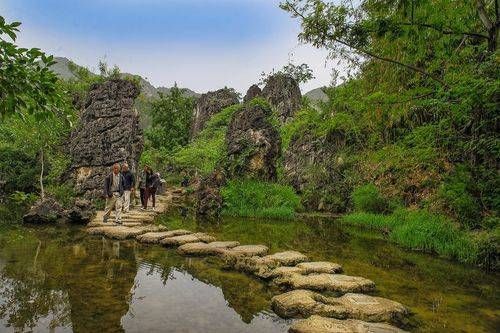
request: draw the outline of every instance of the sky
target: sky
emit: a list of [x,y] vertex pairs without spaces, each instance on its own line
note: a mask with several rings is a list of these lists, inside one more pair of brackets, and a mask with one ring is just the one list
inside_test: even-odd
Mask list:
[[232,87],[244,94],[248,87],[260,80],[261,73],[279,69],[290,61],[297,65],[307,63],[314,71],[315,78],[300,87],[304,92],[330,83],[333,63],[327,60],[327,51],[300,44],[296,36],[300,31],[299,23],[278,7],[279,0],[0,0],[0,14],[8,21],[22,21],[17,43],[24,47],[38,47],[49,54],[66,57],[78,64],[96,71],[98,60],[105,60],[110,66],[117,65],[121,71],[140,75],[156,86],[172,86],[176,81],[179,86],[189,88],[200,93],[225,87]]

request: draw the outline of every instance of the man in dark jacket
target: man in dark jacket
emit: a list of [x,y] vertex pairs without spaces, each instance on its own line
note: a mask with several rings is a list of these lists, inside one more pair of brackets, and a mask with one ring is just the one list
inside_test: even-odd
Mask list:
[[133,193],[135,189],[135,175],[129,170],[129,166],[126,162],[122,164],[122,173],[124,180],[124,184],[123,205],[123,211],[124,213],[128,213],[130,208],[130,203],[131,193]]
[[115,163],[112,168],[112,173],[105,178],[104,191],[104,195],[106,199],[106,203],[105,212],[103,218],[103,223],[106,223],[114,207],[115,211],[115,223],[121,224],[122,197],[124,193],[124,178],[120,172],[120,165],[117,163]]

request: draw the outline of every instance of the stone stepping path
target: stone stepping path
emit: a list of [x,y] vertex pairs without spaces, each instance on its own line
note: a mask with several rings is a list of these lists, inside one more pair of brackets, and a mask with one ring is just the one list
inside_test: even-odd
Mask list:
[[289,329],[289,333],[407,333],[407,332],[396,327],[382,323],[374,323],[357,320],[348,319],[346,320],[341,320],[313,315],[307,319],[297,322]]
[[[119,240],[135,238],[139,242],[150,244],[160,244],[167,247],[176,247],[179,254],[189,256],[219,256],[229,268],[254,275],[284,289],[292,290],[272,298],[272,308],[282,318],[308,318],[294,323],[288,332],[305,333],[334,333],[405,332],[398,328],[381,322],[400,324],[410,315],[409,310],[399,303],[387,299],[361,294],[376,289],[373,281],[361,277],[342,275],[342,268],[339,264],[330,262],[311,262],[307,256],[297,251],[284,251],[268,255],[269,249],[266,245],[242,245],[237,241],[218,241],[211,235],[201,232],[194,233],[185,229],[171,230],[153,224],[155,217],[181,199],[183,190],[173,189],[161,196],[157,196],[157,211],[143,211],[136,207],[122,217],[123,224],[102,223],[103,212],[99,212],[86,229],[89,234],[100,235]],[[339,297],[328,297],[318,293],[323,291],[344,294]]]
[[394,324],[401,324],[409,314],[409,310],[400,303],[387,299],[363,294],[349,293],[339,297],[326,297],[318,293],[307,290],[293,290],[273,297],[272,302],[272,308],[278,315],[284,318],[305,318],[313,315],[317,315],[339,319],[356,319],[373,322],[386,322]]

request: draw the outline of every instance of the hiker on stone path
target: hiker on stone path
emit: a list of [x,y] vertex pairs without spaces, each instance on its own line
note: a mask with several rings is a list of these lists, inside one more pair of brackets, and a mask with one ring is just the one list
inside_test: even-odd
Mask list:
[[144,169],[140,172],[139,177],[138,185],[140,194],[141,206],[142,210],[146,205],[146,184],[148,171],[149,167],[148,165],[144,165]]
[[129,169],[128,162],[127,164],[126,162],[122,164],[122,174],[124,179],[124,183],[123,206],[123,212],[125,213],[129,213],[130,209],[130,202],[131,194],[135,195],[134,190],[135,192],[135,176]]
[[153,173],[150,179],[150,186],[148,190],[148,199],[151,198],[152,200],[152,210],[155,210],[155,197],[158,190],[162,185],[160,174],[158,172],[154,173]]
[[122,197],[124,193],[124,178],[120,171],[120,165],[116,162],[112,167],[112,172],[105,178],[104,187],[104,195],[106,199],[106,203],[105,212],[103,218],[103,223],[106,223],[114,207],[115,211],[115,223],[121,224]]
[[142,210],[146,210],[148,207],[148,201],[151,194],[151,187],[153,175],[153,170],[150,166],[146,165],[144,167],[144,171],[141,177],[141,185],[144,186],[144,193],[142,205]]

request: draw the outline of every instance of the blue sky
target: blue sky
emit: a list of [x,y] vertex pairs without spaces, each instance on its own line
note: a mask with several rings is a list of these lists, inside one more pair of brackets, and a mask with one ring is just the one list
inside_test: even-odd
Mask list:
[[317,78],[301,88],[305,90],[330,83],[331,63],[325,64],[326,52],[309,46],[299,45],[296,37],[299,30],[299,25],[278,7],[279,1],[270,0],[1,0],[0,13],[10,21],[17,20],[22,22],[19,44],[29,47],[36,46],[51,54],[67,57],[90,68],[95,68],[99,59],[104,59],[111,65],[117,64],[123,71],[144,76],[156,86],[162,85],[169,86],[175,82],[200,92],[216,89],[225,86],[231,86],[242,92],[253,83],[258,82],[261,72],[279,68],[290,60],[298,64],[306,62],[313,68]]

